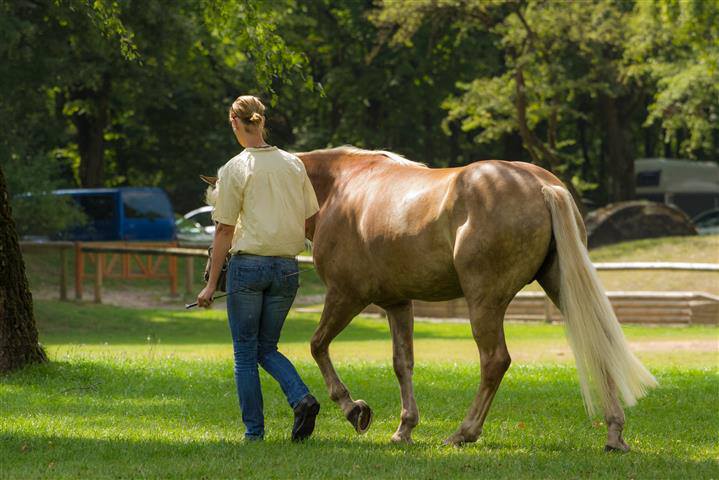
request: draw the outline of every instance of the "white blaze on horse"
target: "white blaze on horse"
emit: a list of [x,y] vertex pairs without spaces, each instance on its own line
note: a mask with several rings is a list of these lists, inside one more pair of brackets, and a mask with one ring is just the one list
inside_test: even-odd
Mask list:
[[408,443],[420,417],[413,393],[413,299],[435,301],[465,297],[469,307],[471,328],[480,353],[480,388],[464,420],[444,443],[458,445],[478,439],[495,394],[511,360],[504,338],[503,321],[507,306],[521,288],[536,279],[565,316],[570,345],[575,357],[585,407],[591,416],[600,408],[608,425],[607,450],[629,450],[622,436],[625,419],[620,400],[631,407],[657,382],[632,354],[588,256],[583,221],[570,195],[554,174],[524,162],[482,161],[460,168],[432,169],[389,152],[341,148],[299,153],[316,192],[321,209],[308,224],[316,270],[328,289],[319,326],[311,339],[311,350],[326,383],[330,398],[336,402],[359,434],[368,431],[373,413],[364,400],[353,400],[347,387],[340,380],[329,357],[329,343],[371,302],[386,310],[393,341],[393,365],[400,385],[402,406],[400,425],[391,440]]

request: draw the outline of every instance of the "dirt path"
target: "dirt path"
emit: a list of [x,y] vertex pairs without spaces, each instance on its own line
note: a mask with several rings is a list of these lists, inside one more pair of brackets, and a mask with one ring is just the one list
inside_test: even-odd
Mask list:
[[657,341],[653,340],[643,341],[630,341],[629,344],[633,351],[652,352],[671,352],[679,350],[698,352],[715,352],[719,353],[719,339],[713,340],[677,340]]

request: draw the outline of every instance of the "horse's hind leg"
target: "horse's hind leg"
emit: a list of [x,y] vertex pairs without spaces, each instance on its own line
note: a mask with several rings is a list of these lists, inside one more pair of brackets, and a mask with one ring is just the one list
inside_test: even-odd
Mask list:
[[311,340],[311,352],[324,378],[330,398],[338,405],[358,433],[364,433],[369,427],[371,420],[372,412],[368,405],[362,400],[353,401],[346,386],[340,380],[330,358],[328,348],[330,343],[351,321],[367,305],[331,290],[327,294],[324,307],[319,325]]
[[413,391],[412,377],[414,364],[413,345],[413,325],[414,321],[411,302],[407,301],[390,307],[386,307],[393,343],[393,362],[394,370],[399,381],[402,405],[400,425],[391,438],[393,442],[411,442],[411,433],[413,429],[419,422],[419,415]]
[[627,452],[631,449],[624,440],[622,434],[625,421],[625,415],[617,396],[617,392],[613,381],[610,377],[608,380],[612,390],[612,394],[610,400],[611,404],[603,409],[608,431],[605,447],[606,452],[612,451]]
[[[608,430],[607,441],[605,447],[605,451],[618,451],[625,452],[629,451],[629,447],[625,442],[622,434],[625,421],[625,417],[624,412],[618,399],[616,389],[611,378],[607,380],[611,387],[612,393],[610,400],[610,405],[604,407],[604,415]],[[561,309],[560,304],[560,297],[561,293],[560,282],[560,272],[556,253],[551,253],[541,274],[537,279],[540,284],[554,304]]]
[[483,425],[494,397],[505,373],[509,367],[511,360],[505,341],[503,327],[504,314],[509,302],[503,300],[495,302],[488,299],[474,300],[468,298],[472,331],[480,353],[481,371],[481,378],[479,391],[464,420],[456,432],[445,440],[444,444],[459,445],[468,442],[474,442],[481,434]]

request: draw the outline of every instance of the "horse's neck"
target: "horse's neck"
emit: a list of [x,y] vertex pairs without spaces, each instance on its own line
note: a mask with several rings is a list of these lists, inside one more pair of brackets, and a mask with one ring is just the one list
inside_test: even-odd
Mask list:
[[341,172],[337,160],[332,158],[320,158],[316,155],[304,155],[300,157],[304,164],[308,175],[315,191],[319,205],[322,206],[336,186]]
[[353,178],[360,178],[362,170],[371,169],[378,165],[387,164],[377,162],[376,158],[353,155],[349,156],[329,151],[298,155],[305,165],[305,168],[314,188],[320,208],[331,195],[333,191]]

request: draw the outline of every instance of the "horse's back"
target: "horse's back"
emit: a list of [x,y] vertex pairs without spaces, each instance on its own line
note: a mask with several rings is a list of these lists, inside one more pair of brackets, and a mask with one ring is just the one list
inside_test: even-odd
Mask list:
[[[481,161],[460,168],[430,169],[399,165],[380,165],[357,171],[347,180],[323,214],[321,237],[315,252],[324,274],[361,290],[367,296],[389,301],[400,297],[430,300],[456,298],[463,294],[458,270],[470,268],[494,274],[522,255],[538,258],[524,263],[540,263],[551,237],[549,217],[541,192],[541,184],[552,181],[551,174],[532,165],[500,161]],[[342,262],[330,263],[322,257],[342,258]]]

